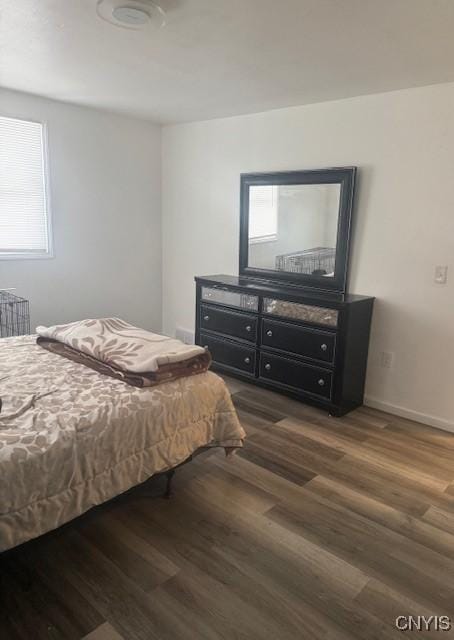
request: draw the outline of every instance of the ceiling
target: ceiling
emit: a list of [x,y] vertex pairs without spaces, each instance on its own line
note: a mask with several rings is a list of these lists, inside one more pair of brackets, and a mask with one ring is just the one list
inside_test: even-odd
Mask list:
[[100,19],[96,12],[96,0],[0,0],[0,86],[33,93],[65,101],[122,112],[164,123],[197,120],[234,115],[454,80],[454,0],[159,0],[167,15],[167,25],[160,30],[133,31],[116,27]]

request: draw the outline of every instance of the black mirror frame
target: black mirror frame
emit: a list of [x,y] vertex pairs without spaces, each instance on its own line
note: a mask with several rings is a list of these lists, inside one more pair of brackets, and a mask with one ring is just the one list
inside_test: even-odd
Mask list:
[[[241,174],[240,201],[240,237],[239,260],[239,275],[264,280],[278,281],[290,284],[345,293],[347,285],[351,227],[356,170],[356,166],[318,170],[308,170],[284,172]],[[255,185],[323,184],[330,184],[337,183],[341,184],[334,277],[330,278],[308,274],[302,274],[248,267],[249,240],[249,187]]]

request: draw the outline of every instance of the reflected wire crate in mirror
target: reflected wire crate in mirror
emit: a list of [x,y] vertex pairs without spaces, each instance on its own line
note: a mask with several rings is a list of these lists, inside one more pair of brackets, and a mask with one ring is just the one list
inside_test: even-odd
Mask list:
[[30,333],[29,301],[13,294],[9,291],[4,290],[0,290],[0,338],[31,334]]

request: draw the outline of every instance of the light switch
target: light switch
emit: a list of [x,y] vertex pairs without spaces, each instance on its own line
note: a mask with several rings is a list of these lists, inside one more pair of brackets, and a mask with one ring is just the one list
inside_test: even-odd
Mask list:
[[443,285],[447,283],[447,276],[448,268],[449,267],[441,265],[443,266],[435,266],[434,282],[437,284],[441,284]]

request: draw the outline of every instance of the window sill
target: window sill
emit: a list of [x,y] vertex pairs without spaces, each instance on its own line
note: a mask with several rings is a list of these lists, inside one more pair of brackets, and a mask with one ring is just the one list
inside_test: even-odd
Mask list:
[[277,240],[277,236],[278,235],[275,234],[253,238],[249,238],[249,244],[258,244],[275,242]]
[[38,253],[0,253],[0,260],[34,260],[53,259],[54,257],[53,252],[43,253],[38,254]]

